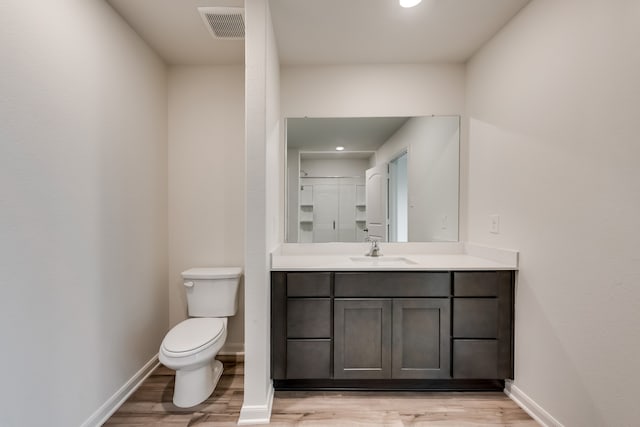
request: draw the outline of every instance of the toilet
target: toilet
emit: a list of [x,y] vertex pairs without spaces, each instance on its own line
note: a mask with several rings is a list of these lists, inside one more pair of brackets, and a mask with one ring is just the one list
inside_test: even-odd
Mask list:
[[165,366],[176,371],[173,402],[176,406],[184,408],[192,407],[206,400],[213,392],[223,371],[223,365],[215,357],[224,344],[227,336],[227,317],[235,315],[237,311],[237,299],[239,280],[242,272],[240,268],[229,267],[225,268],[194,268],[181,272],[186,293],[189,318],[174,326],[163,339],[159,352],[159,360]]

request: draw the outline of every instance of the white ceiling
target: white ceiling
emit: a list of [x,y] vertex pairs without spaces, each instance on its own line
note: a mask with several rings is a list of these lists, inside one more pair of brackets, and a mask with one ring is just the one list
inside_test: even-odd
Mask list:
[[406,9],[399,6],[396,0],[271,0],[272,16],[281,63],[289,65],[312,64],[405,63],[464,62],[498,31],[526,4],[529,0],[425,0],[414,8]]
[[244,0],[106,0],[129,24],[163,59],[166,63],[175,65],[240,64],[244,63],[244,40],[220,40],[213,37],[205,25],[197,9],[198,7],[209,6],[244,7]]
[[[286,65],[321,64],[464,62],[509,21],[530,0],[425,0],[415,8],[402,9],[395,0],[270,0],[272,16],[281,63]],[[244,42],[235,40],[216,40],[210,35],[197,11],[198,6],[243,6],[243,0],[106,0],[168,64],[193,65],[216,64],[241,64],[244,60]]]

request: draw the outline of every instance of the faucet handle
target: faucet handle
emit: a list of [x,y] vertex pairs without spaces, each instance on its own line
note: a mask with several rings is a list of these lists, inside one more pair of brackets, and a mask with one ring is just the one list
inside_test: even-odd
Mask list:
[[379,245],[380,238],[374,238],[370,236],[367,236],[366,241],[370,242],[371,244],[370,250],[364,255],[368,256],[372,256],[375,257],[383,255],[382,254]]

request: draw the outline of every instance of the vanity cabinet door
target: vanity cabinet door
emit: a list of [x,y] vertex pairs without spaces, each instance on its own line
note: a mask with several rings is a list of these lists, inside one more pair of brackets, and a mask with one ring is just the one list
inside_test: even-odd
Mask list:
[[334,379],[385,379],[391,377],[391,315],[392,305],[390,299],[334,299]]
[[450,300],[445,298],[432,298],[428,299],[393,299],[393,311],[392,374],[393,378],[416,379],[450,378]]

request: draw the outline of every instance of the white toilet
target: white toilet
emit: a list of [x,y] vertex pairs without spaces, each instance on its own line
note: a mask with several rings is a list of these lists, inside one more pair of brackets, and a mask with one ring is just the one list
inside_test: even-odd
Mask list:
[[190,318],[179,323],[168,332],[161,345],[159,352],[159,359],[162,364],[176,372],[173,402],[176,406],[185,408],[195,406],[208,398],[215,388],[223,370],[222,363],[214,358],[225,342],[227,335],[227,317],[235,315],[237,308],[237,294],[241,272],[240,268],[230,267],[228,268],[195,268],[184,271],[182,275],[187,295],[188,314]]

